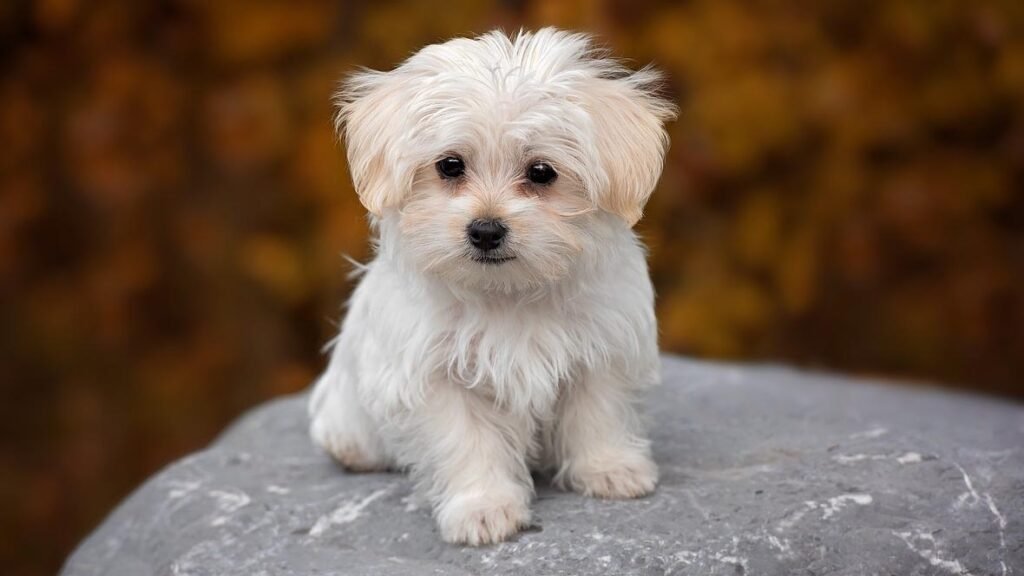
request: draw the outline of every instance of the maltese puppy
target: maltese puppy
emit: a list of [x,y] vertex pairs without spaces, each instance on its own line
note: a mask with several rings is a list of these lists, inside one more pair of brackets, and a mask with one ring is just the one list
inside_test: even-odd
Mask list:
[[375,259],[364,267],[325,373],[316,382],[309,406],[312,438],[350,471],[408,469],[431,504],[444,541],[480,545],[504,540],[529,524],[533,470],[552,472],[556,485],[599,498],[634,498],[653,492],[659,475],[635,406],[638,392],[659,381],[657,330],[644,248],[632,230],[659,178],[668,142],[663,123],[675,115],[675,107],[656,95],[659,74],[648,68],[633,72],[594,47],[589,37],[548,28],[509,37],[499,32],[427,46],[390,72],[362,71],[349,78],[338,96],[337,126],[346,141],[350,171],[377,238]]

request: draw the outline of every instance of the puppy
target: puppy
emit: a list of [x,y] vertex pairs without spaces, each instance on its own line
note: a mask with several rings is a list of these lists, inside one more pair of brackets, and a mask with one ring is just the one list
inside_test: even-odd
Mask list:
[[376,256],[363,270],[326,370],[316,383],[309,406],[312,438],[352,472],[407,468],[431,504],[444,541],[480,545],[504,540],[530,523],[531,470],[549,470],[556,485],[600,498],[634,498],[653,492],[659,475],[635,408],[638,392],[660,380],[656,322],[644,248],[632,230],[661,173],[668,140],[662,123],[675,116],[675,107],[654,93],[660,75],[648,68],[633,72],[594,47],[589,37],[548,28],[509,37],[499,32],[427,46],[390,72],[362,71],[349,78],[338,95],[337,127],[347,143],[350,173],[376,233]]

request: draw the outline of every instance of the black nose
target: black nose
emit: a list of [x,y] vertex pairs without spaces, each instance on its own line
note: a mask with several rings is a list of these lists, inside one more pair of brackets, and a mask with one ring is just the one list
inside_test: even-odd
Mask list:
[[487,220],[479,219],[472,222],[467,228],[467,235],[472,245],[477,248],[484,251],[496,249],[500,246],[507,232],[506,228],[499,220]]

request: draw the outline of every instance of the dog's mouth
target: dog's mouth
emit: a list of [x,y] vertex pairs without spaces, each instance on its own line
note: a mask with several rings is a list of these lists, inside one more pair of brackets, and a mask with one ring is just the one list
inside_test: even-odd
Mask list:
[[516,256],[511,256],[509,255],[503,256],[480,254],[476,254],[471,257],[473,261],[487,265],[498,265],[506,263],[516,259]]

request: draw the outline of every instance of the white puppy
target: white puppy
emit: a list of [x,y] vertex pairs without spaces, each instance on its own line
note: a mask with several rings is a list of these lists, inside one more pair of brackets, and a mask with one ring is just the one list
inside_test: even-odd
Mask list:
[[662,123],[674,116],[674,107],[653,92],[660,76],[650,69],[632,72],[593,47],[587,36],[549,29],[509,37],[499,32],[427,46],[391,72],[362,71],[349,78],[339,96],[338,127],[347,142],[349,164],[356,189],[377,233],[376,252],[354,294],[327,369],[315,385],[310,404],[312,438],[351,471],[408,468],[431,503],[445,541],[478,545],[504,540],[529,523],[533,488],[530,470],[551,470],[557,484],[597,498],[634,498],[654,491],[658,473],[634,405],[638,391],[659,381],[657,329],[644,249],[632,230],[661,173],[668,140]]

